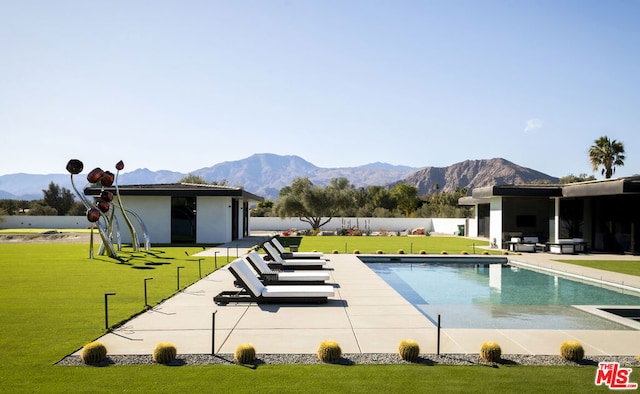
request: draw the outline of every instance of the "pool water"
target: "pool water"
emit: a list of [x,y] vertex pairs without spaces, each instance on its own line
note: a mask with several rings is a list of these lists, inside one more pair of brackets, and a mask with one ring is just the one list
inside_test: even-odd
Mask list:
[[568,329],[623,330],[631,328],[573,307],[571,305],[640,305],[640,293],[619,291],[601,286],[501,264],[447,263],[446,259],[425,262],[418,259],[402,258],[402,262],[371,262],[361,258],[368,266],[425,315],[435,324],[440,314],[442,328],[545,329]]

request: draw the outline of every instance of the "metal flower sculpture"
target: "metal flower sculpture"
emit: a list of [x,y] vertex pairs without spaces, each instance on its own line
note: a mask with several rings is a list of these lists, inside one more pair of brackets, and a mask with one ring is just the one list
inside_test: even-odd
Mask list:
[[[112,237],[115,230],[118,243],[118,250],[121,250],[120,233],[117,219],[114,215],[114,209],[111,208],[112,204],[117,205],[121,211],[123,217],[131,233],[132,245],[135,251],[139,251],[140,247],[136,230],[128,216],[128,214],[132,215],[139,223],[143,231],[145,242],[145,250],[149,251],[151,248],[149,235],[147,229],[142,220],[135,212],[125,209],[121,201],[117,179],[119,172],[124,168],[124,164],[121,160],[115,166],[117,171],[115,175],[108,171],[104,171],[98,166],[88,173],[87,178],[88,182],[94,184],[100,183],[102,187],[115,187],[117,203],[114,199],[114,194],[110,191],[103,189],[95,203],[91,203],[84,194],[79,192],[75,185],[73,176],[79,174],[84,168],[83,163],[79,160],[73,159],[68,162],[66,169],[71,175],[71,182],[74,190],[87,209],[87,219],[98,227],[103,242],[100,248],[101,255],[105,250],[108,256],[119,259],[117,253],[113,245]],[[91,237],[90,257],[93,257],[93,236]],[[105,222],[107,226],[105,229]]]
[[[79,192],[74,181],[74,175],[81,173],[84,167],[82,161],[75,159],[71,159],[66,166],[67,171],[71,174],[71,183],[74,190],[87,210],[87,218],[89,221],[97,226],[104,245],[109,256],[118,259],[118,255],[108,235],[103,223],[99,219],[104,218],[107,223],[106,217],[101,209],[97,208],[88,200],[84,194]],[[87,175],[87,180],[92,183],[98,182],[104,173],[100,168],[96,168]],[[92,253],[89,254],[92,258]]]

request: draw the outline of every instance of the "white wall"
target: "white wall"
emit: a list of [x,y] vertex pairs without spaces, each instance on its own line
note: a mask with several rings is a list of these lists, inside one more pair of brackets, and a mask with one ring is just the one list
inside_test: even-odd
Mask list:
[[86,229],[90,228],[91,223],[87,220],[86,216],[2,216],[2,221],[0,221],[0,229],[21,229],[26,228],[49,229]]
[[469,237],[478,237],[478,229],[477,212],[475,218],[470,218],[467,220],[466,235]]
[[230,229],[231,223],[231,197],[224,197],[202,196],[197,198],[197,242],[202,243],[226,243],[231,241],[231,233]]
[[[390,231],[395,232],[418,228],[424,228],[428,232],[433,232],[449,234],[457,234],[459,225],[465,224],[465,218],[442,219],[438,218],[361,218],[350,217],[346,218],[334,218],[328,223],[322,227],[323,230],[330,231],[334,231],[343,227],[353,227],[357,226],[363,231],[368,227],[372,232],[381,231]],[[305,230],[312,229],[309,224],[301,221],[297,218],[289,218],[281,219],[277,217],[250,217],[250,224],[251,231],[283,231],[288,229]]]
[[[341,228],[344,220],[345,226],[358,224],[363,231],[366,224],[373,231],[385,230],[395,232],[424,227],[426,231],[448,234],[457,234],[459,225],[465,224],[466,219],[460,218],[352,218],[335,218],[322,229],[332,231]],[[128,196],[124,206],[135,212],[141,217],[149,231],[152,243],[169,243],[171,238],[170,197],[146,199],[146,197],[138,197]],[[225,202],[200,200],[208,197],[198,197],[198,242],[208,243],[213,242],[230,242],[231,209],[227,207],[232,203],[229,197]],[[84,216],[4,216],[0,228],[28,228],[61,229],[88,228],[90,224]],[[297,218],[251,217],[249,221],[251,231],[281,231],[293,228],[299,230],[310,229],[310,226]],[[122,240],[126,243],[130,242],[130,234],[127,225],[117,212]],[[142,231],[135,219],[131,217],[141,242],[143,242]],[[469,223],[468,235],[472,237],[471,231],[477,227],[470,218]]]
[[495,239],[498,249],[502,249],[502,216],[502,197],[492,197],[490,200],[490,243]]
[[[135,212],[140,217],[147,229],[152,243],[171,243],[171,197],[167,196],[127,196],[122,198],[124,207],[128,210]],[[129,228],[121,214],[120,209],[116,208],[116,214],[123,244],[132,242]],[[144,242],[143,231],[138,221],[132,215],[128,215],[136,231],[139,243]]]

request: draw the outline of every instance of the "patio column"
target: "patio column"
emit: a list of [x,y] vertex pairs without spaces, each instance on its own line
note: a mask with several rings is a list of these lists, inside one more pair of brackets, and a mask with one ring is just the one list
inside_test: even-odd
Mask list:
[[560,224],[560,198],[556,197],[554,197],[554,229],[554,237],[553,242],[557,243],[559,242]]

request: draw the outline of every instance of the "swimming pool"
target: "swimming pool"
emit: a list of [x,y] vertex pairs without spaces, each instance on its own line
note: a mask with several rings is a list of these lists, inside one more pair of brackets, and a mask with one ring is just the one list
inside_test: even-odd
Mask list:
[[502,264],[487,264],[458,259],[454,262],[446,258],[431,258],[409,257],[395,258],[367,257],[362,256],[361,260],[425,315],[435,324],[440,314],[442,328],[543,329],[568,329],[623,330],[631,328],[573,306],[593,305],[640,305],[640,293],[619,290]]

